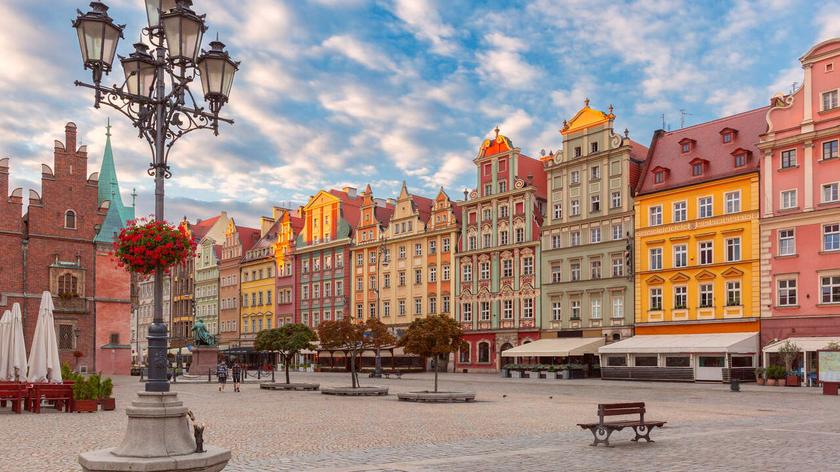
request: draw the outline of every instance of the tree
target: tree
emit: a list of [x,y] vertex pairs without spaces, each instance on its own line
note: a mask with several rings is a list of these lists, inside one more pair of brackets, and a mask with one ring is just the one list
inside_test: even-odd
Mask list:
[[255,349],[259,351],[270,351],[279,352],[283,360],[285,368],[286,384],[290,384],[290,376],[289,372],[290,364],[296,354],[303,350],[314,350],[315,346],[312,343],[317,340],[317,336],[315,332],[305,325],[304,324],[286,324],[278,328],[260,331],[256,337],[255,342]]
[[324,321],[318,327],[318,335],[323,348],[343,351],[350,356],[351,378],[352,389],[359,387],[356,359],[363,351],[371,348],[377,349],[394,344],[395,339],[387,329],[386,325],[377,319],[370,319],[364,323],[355,323],[349,318],[335,321]]
[[440,314],[414,320],[399,341],[398,345],[404,348],[406,353],[433,358],[434,362],[434,392],[438,392],[438,368],[439,360],[460,349],[465,344],[462,340],[463,330],[455,320],[444,314]]
[[779,349],[778,352],[784,363],[787,375],[791,375],[793,364],[798,357],[800,349],[796,344],[788,339],[783,344]]

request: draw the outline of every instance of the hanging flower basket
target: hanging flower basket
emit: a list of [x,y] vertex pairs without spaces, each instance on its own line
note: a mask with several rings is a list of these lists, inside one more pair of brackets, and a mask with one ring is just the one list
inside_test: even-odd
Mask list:
[[117,261],[117,265],[129,271],[147,275],[152,274],[160,267],[166,271],[171,267],[185,262],[189,257],[193,257],[196,245],[194,241],[183,226],[176,228],[164,221],[139,219],[129,222],[127,227],[121,230],[114,244],[114,255]]

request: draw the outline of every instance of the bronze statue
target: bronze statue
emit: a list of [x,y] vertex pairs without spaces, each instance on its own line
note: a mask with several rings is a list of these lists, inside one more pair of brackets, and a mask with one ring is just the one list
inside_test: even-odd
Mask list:
[[215,340],[214,336],[209,333],[205,325],[201,319],[197,319],[192,329],[194,337],[194,344],[197,346],[211,346],[215,345]]

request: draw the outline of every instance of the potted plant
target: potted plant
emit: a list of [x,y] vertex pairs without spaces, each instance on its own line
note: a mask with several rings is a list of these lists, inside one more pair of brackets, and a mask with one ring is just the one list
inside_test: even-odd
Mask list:
[[111,397],[113,390],[113,384],[111,378],[106,378],[100,382],[99,388],[98,399],[100,404],[103,411],[112,411],[116,409],[115,399]]
[[548,365],[546,371],[546,379],[552,379],[552,380],[557,378],[557,367],[554,365]]
[[93,389],[89,380],[81,378],[76,380],[72,387],[73,393],[73,409],[77,412],[97,412],[97,402],[96,398],[97,394]]
[[780,348],[778,352],[785,365],[785,385],[790,386],[795,386],[797,387],[801,385],[801,381],[798,375],[793,370],[793,364],[798,357],[800,349],[796,344],[789,340],[786,340]]
[[[783,366],[776,365],[772,365],[767,368],[767,374],[768,380],[767,385],[785,386],[785,377],[786,371]],[[771,378],[774,382],[769,382]]]
[[512,378],[522,378],[522,369],[520,365],[516,364],[512,364],[508,366]]
[[765,383],[765,369],[761,367],[757,367],[754,371],[756,380],[757,385],[764,385]]
[[560,364],[559,366],[561,378],[565,380],[569,379],[571,376],[570,369],[570,365],[568,364]]
[[502,378],[506,378],[510,377],[510,372],[509,370],[510,364],[506,364],[500,368],[500,375]]

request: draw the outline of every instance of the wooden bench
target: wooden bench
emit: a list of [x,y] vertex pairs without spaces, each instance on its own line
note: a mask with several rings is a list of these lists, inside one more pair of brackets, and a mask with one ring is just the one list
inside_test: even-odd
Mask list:
[[72,385],[68,384],[33,384],[31,391],[29,400],[31,403],[30,411],[34,413],[40,413],[40,406],[42,400],[50,401],[54,402],[55,408],[60,411],[63,408],[67,412],[71,412],[73,399]]
[[11,402],[11,408],[14,413],[20,414],[27,397],[28,388],[26,384],[18,383],[8,383],[4,384],[0,384],[0,400],[1,406],[5,407],[6,401]]
[[[598,404],[598,423],[587,423],[577,424],[583,429],[588,429],[593,433],[594,441],[592,447],[602,443],[610,448],[609,439],[611,434],[615,431],[619,431],[629,427],[633,428],[636,436],[630,440],[636,442],[640,439],[644,439],[648,442],[654,442],[649,435],[652,428],[657,427],[663,427],[666,421],[654,421],[645,419],[645,403],[641,402],[630,403]],[[639,415],[639,419],[616,421],[605,421],[606,416],[626,416],[628,415]]]
[[402,371],[395,371],[391,372],[384,372],[383,375],[386,379],[390,379],[392,376],[398,379],[401,379],[402,375]]

